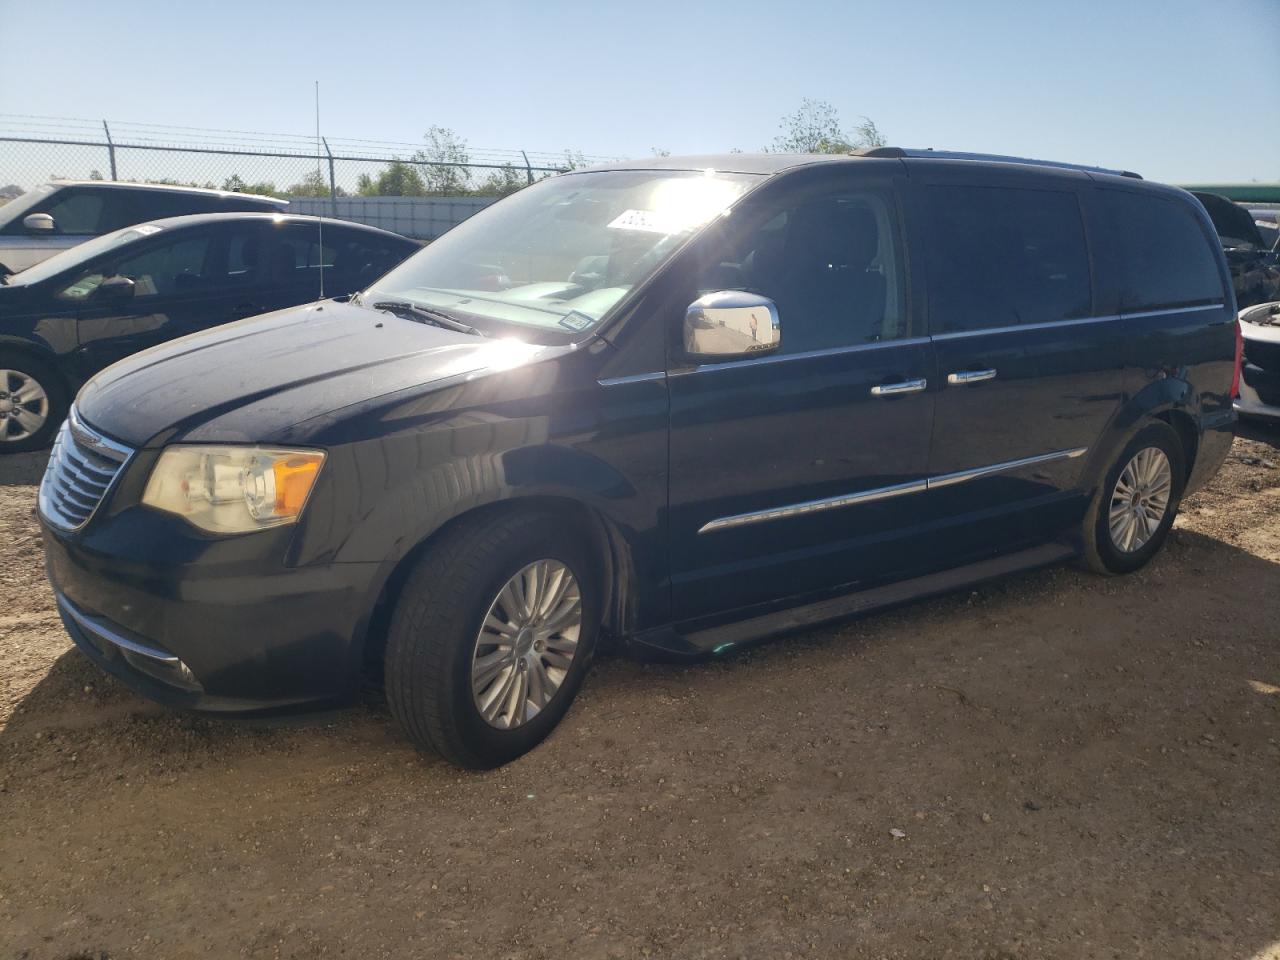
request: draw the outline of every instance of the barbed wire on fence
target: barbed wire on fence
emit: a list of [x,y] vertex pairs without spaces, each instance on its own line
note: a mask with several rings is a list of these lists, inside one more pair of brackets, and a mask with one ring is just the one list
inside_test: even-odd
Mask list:
[[578,151],[532,151],[501,148],[473,149],[446,130],[431,128],[427,142],[415,144],[374,139],[323,137],[318,145],[313,135],[210,129],[161,124],[0,113],[0,189],[26,190],[53,179],[95,179],[176,184],[286,196],[326,197],[334,201],[345,196],[501,196],[545,176],[616,158],[584,154]]

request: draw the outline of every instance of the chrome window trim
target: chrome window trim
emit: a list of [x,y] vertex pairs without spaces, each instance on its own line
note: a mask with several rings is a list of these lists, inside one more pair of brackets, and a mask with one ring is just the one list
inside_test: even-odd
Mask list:
[[1213,303],[1196,306],[1156,309],[1123,313],[1120,319],[1136,319],[1164,315],[1190,313],[1214,310],[1221,310],[1225,305],[1225,301],[1217,301]]
[[1124,318],[1119,314],[1110,315],[1054,321],[968,330],[944,332],[933,335],[932,340],[949,340],[1003,333],[1060,328],[1109,322]]
[[987,476],[1038,464],[1081,457],[1089,450],[1083,447],[1058,451],[904,483],[790,505],[739,514],[713,520],[700,527],[697,533],[702,534],[767,521],[877,501],[953,485]]
[[889,340],[790,354],[774,353],[768,356],[748,359],[721,361],[696,365],[690,369],[678,371],[672,371],[672,375],[705,372],[713,372],[717,370],[759,365],[829,356],[836,356],[865,351],[881,349],[897,346],[915,346],[930,343],[930,337],[913,337]]
[[1019,324],[973,330],[951,331],[934,334],[931,339],[936,340],[947,340],[1018,331],[1037,330],[1084,325],[1130,319],[1215,310],[1221,310],[1225,304],[1223,300],[1209,304],[1194,306],[1157,309],[1098,316],[1042,322],[1031,324]]

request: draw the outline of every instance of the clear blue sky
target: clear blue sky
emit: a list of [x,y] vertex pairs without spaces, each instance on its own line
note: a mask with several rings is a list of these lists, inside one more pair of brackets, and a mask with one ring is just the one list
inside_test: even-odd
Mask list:
[[0,113],[49,115],[289,133],[313,130],[312,81],[322,81],[323,129],[332,136],[416,142],[430,124],[452,128],[476,148],[579,149],[589,154],[641,156],[658,147],[679,153],[761,148],[774,138],[780,118],[807,97],[829,100],[850,124],[860,113],[872,117],[893,144],[1009,153],[1131,168],[1153,178],[1179,182],[1280,180],[1280,0],[928,0],[673,2],[664,0],[411,3],[133,0],[112,4],[55,0],[0,0]]

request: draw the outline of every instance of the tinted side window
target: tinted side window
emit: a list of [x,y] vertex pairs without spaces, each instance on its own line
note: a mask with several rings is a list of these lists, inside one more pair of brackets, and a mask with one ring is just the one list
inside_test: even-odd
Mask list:
[[121,260],[112,268],[100,261],[96,268],[79,276],[75,282],[61,292],[61,296],[71,299],[83,299],[89,296],[108,275],[127,276],[135,282],[135,299],[189,292],[199,292],[212,288],[218,282],[214,272],[213,244],[209,235],[191,236],[155,245]]
[[209,261],[210,237],[206,236],[191,237],[157,247],[147,252],[123,261],[117,266],[116,273],[133,279],[136,285],[135,296],[165,295],[208,287],[212,281]]
[[138,191],[135,195],[135,203],[140,220],[151,220],[199,213],[210,212],[216,209],[216,205],[203,195],[188,195],[155,191]]
[[930,220],[929,296],[931,328],[935,334],[1058,321],[1089,316],[1091,309],[1091,287],[1088,257],[1079,203],[1073,192],[1016,188],[961,186],[930,186],[927,191]]
[[740,288],[769,297],[777,306],[782,333],[780,352],[790,354],[856,345],[905,337],[907,328],[901,247],[898,241],[897,213],[891,192],[867,190],[813,198],[782,210],[758,211],[756,225],[719,243],[698,279],[699,294]]
[[67,190],[59,193],[43,211],[54,217],[55,231],[59,234],[84,234],[95,235],[103,231],[104,198],[101,194],[80,190]]
[[[412,250],[407,245],[376,236],[342,232],[335,230],[332,239],[335,245],[334,272],[335,282],[342,286],[345,292],[353,292],[367,286],[405,259]],[[332,238],[326,235],[326,243]]]
[[1225,289],[1218,271],[1214,247],[1188,205],[1176,199],[1124,191],[1104,191],[1103,197],[1121,262],[1121,308],[1131,310],[1183,306],[1222,301]]
[[226,233],[226,250],[225,275],[229,284],[237,286],[261,283],[266,276],[261,231],[253,224],[244,224],[230,227]]

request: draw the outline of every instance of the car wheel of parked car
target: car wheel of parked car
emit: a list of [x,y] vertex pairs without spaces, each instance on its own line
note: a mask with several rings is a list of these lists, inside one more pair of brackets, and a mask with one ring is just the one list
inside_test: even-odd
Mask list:
[[43,362],[21,353],[0,351],[0,453],[15,453],[40,449],[48,445],[67,412],[66,390],[57,374]]
[[386,655],[386,692],[393,714],[416,744],[466,768],[487,769],[513,760],[543,740],[566,713],[581,684],[595,644],[601,616],[598,562],[564,523],[546,515],[506,513],[453,527],[416,563],[397,600],[390,627]]
[[1084,540],[1084,560],[1094,571],[1105,574],[1130,573],[1146,564],[1161,547],[1174,521],[1185,483],[1185,459],[1179,435],[1164,422],[1153,422],[1141,430],[1126,447],[1098,488],[1085,519]]

